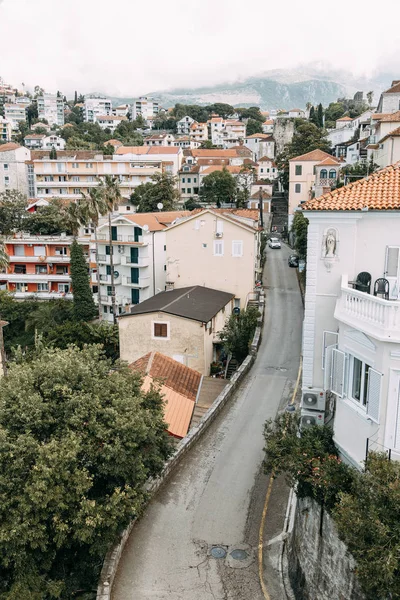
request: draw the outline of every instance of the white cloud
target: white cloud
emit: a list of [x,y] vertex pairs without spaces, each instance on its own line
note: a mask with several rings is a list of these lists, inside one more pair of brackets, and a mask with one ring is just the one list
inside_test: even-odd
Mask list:
[[369,73],[377,68],[396,67],[400,36],[393,24],[400,18],[400,4],[395,0],[387,0],[383,16],[371,0],[338,1],[334,4],[311,0],[305,4],[290,0],[283,3],[254,0],[250,3],[239,0],[120,0],[116,3],[100,0],[0,0],[0,34],[1,76],[17,86],[22,82],[31,87],[38,83],[49,91],[61,90],[65,93],[98,91],[129,96],[174,87],[198,86],[232,81],[270,69],[289,67],[312,61],[326,61],[338,68],[344,68],[357,74]]

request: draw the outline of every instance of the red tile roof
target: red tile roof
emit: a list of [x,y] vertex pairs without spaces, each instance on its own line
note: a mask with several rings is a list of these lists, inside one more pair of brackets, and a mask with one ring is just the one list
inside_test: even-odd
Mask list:
[[400,210],[400,161],[396,163],[378,171],[366,178],[359,180],[341,188],[332,191],[319,197],[307,201],[302,205],[302,209],[306,211],[310,210],[351,211],[366,209],[371,210]]

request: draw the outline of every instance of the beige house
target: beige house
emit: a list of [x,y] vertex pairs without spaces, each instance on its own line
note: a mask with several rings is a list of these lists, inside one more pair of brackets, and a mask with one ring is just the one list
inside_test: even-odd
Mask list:
[[193,211],[192,215],[169,227],[166,231],[167,258],[166,263],[166,279],[167,287],[182,288],[192,285],[200,285],[235,293],[235,306],[245,308],[256,281],[260,278],[260,232],[258,224],[258,212],[253,210],[207,209],[202,211]]
[[234,294],[205,287],[196,284],[193,286],[162,292],[131,308],[131,312],[120,316],[118,320],[119,330],[121,359],[131,364],[149,352],[159,352],[205,375],[209,375],[211,362],[215,360],[220,343],[218,335],[232,311]]
[[340,161],[324,151],[318,149],[294,158],[289,161],[289,228],[293,219],[293,215],[297,207],[304,202],[310,199],[315,188],[315,184],[316,166],[320,164],[324,160],[329,158],[333,160],[339,165]]

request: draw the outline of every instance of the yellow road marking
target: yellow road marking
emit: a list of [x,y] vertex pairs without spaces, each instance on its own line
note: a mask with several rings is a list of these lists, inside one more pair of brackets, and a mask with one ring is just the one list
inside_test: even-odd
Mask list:
[[[272,471],[270,478],[263,509],[259,532],[258,557],[259,577],[260,583],[265,600],[270,600],[270,596],[267,589],[264,581],[263,568],[263,544],[265,520],[271,496],[274,478],[274,474]],[[300,361],[297,379],[290,403],[290,406],[294,404],[298,389],[302,370],[302,356],[300,356]]]

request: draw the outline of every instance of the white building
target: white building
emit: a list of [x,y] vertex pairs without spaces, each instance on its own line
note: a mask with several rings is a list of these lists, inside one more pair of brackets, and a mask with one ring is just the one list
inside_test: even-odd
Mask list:
[[0,144],[0,193],[10,190],[16,190],[28,196],[32,195],[32,188],[28,183],[28,167],[27,163],[30,159],[31,155],[28,149],[15,143]]
[[400,80],[393,80],[390,88],[381,94],[379,102],[377,108],[377,113],[392,113],[396,111],[400,110]]
[[[126,311],[129,307],[145,300],[160,292],[165,290],[166,274],[166,227],[178,219],[190,214],[184,211],[154,213],[116,214],[112,221],[112,229],[115,296],[119,314]],[[113,321],[111,276],[109,230],[108,221],[98,227],[100,291],[99,300],[102,306],[104,320]],[[92,273],[92,283],[96,282],[97,276]],[[96,259],[93,253],[92,262]]]
[[103,97],[97,98],[85,98],[83,109],[83,115],[84,121],[94,123],[96,122],[98,116],[102,116],[111,115],[113,111],[112,108],[112,102],[109,98]]
[[[306,421],[323,422],[324,412],[334,416],[334,439],[342,455],[352,464],[361,466],[369,450],[390,451],[392,459],[400,459],[400,238],[400,164],[398,163],[373,174],[369,177],[305,203],[303,209],[308,220],[307,273],[303,335],[303,393],[314,394],[303,412]],[[382,293],[376,292],[379,281],[383,284]]]
[[126,116],[118,116],[109,114],[111,115],[96,115],[96,121],[103,130],[109,129],[111,133],[114,133],[119,124],[123,122],[128,120]]
[[49,149],[54,148],[57,150],[64,150],[66,146],[66,142],[64,138],[55,135],[35,134],[30,134],[24,138],[24,144],[27,148],[32,149]]
[[142,116],[145,120],[158,114],[160,109],[158,101],[151,98],[145,97],[141,97],[134,100],[132,106],[132,120],[136,120],[138,116]]
[[50,126],[54,125],[63,126],[65,121],[64,120],[64,102],[63,97],[52,94],[45,94],[37,98],[38,118],[40,119],[44,119],[48,122]]
[[10,122],[14,130],[18,130],[19,123],[21,122],[26,123],[26,109],[29,104],[6,103],[4,106],[4,118]]
[[198,122],[193,119],[193,118],[189,116],[185,116],[176,123],[177,130],[177,134],[180,135],[189,135],[191,125]]

